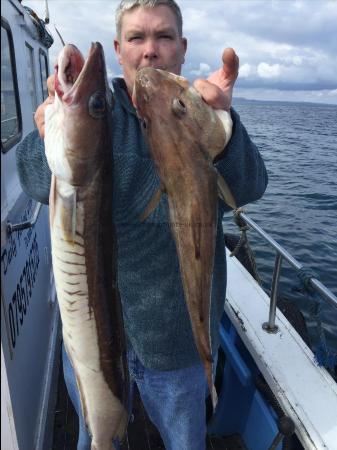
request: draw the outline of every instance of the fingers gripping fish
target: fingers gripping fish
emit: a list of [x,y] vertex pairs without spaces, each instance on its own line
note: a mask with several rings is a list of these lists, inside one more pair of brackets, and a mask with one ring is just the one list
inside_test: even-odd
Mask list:
[[103,49],[99,43],[94,43],[91,47],[86,63],[77,48],[67,44],[59,55],[55,78],[55,102],[46,108],[45,119],[45,144],[47,160],[52,172],[52,182],[50,194],[50,216],[53,268],[62,322],[64,343],[73,366],[80,395],[83,415],[92,438],[92,450],[113,450],[113,439],[123,438],[127,424],[128,369],[126,364],[125,343],[121,307],[117,285],[117,265],[116,242],[112,209],[112,148],[110,127],[111,123],[112,95],[107,83]]
[[222,111],[216,112],[204,102],[199,94],[184,78],[158,69],[144,68],[137,72],[134,88],[133,97],[139,115],[162,186],[148,206],[141,219],[145,219],[157,205],[162,190],[167,193],[171,228],[176,245],[185,296],[197,349],[204,364],[214,408],[217,400],[212,377],[212,360],[210,330],[211,289],[217,225],[218,195],[234,209],[235,201],[225,181],[218,173],[213,165],[214,158],[223,151],[231,135],[232,122],[229,113]]

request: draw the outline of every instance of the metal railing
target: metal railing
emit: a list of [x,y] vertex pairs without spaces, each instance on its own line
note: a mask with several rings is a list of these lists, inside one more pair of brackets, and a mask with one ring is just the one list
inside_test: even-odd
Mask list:
[[17,122],[17,116],[12,116],[14,117],[10,117],[6,119],[1,119],[1,125],[2,125],[8,122],[13,121]]
[[[283,260],[285,260],[297,271],[304,269],[304,266],[299,262],[286,250],[279,244],[247,215],[242,210],[238,210],[234,213],[239,216],[245,223],[247,225],[253,229],[267,241],[276,251],[276,255],[271,288],[270,302],[269,317],[268,322],[263,323],[263,328],[268,332],[273,333],[277,332],[278,328],[275,324],[276,311],[279,281]],[[322,296],[324,300],[337,309],[337,297],[324,285],[315,277],[309,277],[309,285]]]
[[36,223],[40,212],[42,207],[42,203],[38,202],[37,203],[35,209],[31,217],[26,220],[26,221],[15,224],[10,223],[8,220],[7,225],[7,234],[9,235],[14,232],[17,231],[25,229],[30,228]]

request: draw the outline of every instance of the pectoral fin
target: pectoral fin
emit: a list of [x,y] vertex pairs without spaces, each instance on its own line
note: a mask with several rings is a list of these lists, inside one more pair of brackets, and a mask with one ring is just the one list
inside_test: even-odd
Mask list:
[[72,243],[75,243],[76,232],[77,198],[77,194],[75,188],[70,195],[66,197],[63,196],[62,209],[62,226],[65,240]]
[[229,206],[233,209],[236,209],[237,207],[235,200],[227,183],[222,176],[218,173],[217,182],[218,189],[218,193],[221,199]]
[[52,174],[51,181],[50,193],[49,198],[49,206],[50,224],[52,228],[54,224],[55,212],[56,192],[56,179],[54,174]]
[[147,218],[155,209],[158,205],[160,201],[162,193],[166,191],[165,190],[164,188],[161,184],[160,186],[154,194],[146,208],[140,216],[139,218],[141,222],[144,222]]

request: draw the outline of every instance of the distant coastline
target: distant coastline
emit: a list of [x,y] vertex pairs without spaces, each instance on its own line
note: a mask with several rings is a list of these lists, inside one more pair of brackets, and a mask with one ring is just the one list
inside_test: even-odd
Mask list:
[[326,103],[322,102],[316,102],[298,101],[276,100],[264,100],[250,99],[243,97],[235,97],[234,95],[233,100],[233,104],[246,103],[258,103],[279,104],[302,104],[314,106],[325,106],[335,108],[337,107],[337,104]]

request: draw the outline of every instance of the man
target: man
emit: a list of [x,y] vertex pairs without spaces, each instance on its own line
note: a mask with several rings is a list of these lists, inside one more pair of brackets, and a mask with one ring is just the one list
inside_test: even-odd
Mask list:
[[[115,97],[113,150],[115,191],[114,216],[117,232],[119,285],[123,307],[124,320],[128,343],[128,360],[131,379],[137,383],[144,405],[151,419],[159,430],[167,449],[178,450],[204,450],[206,436],[205,407],[206,381],[204,370],[194,343],[189,317],[185,303],[175,245],[169,228],[167,199],[163,196],[157,208],[144,223],[140,223],[139,217],[158,188],[159,181],[149,154],[131,98],[136,71],[140,68],[150,66],[180,74],[188,42],[182,36],[182,20],[180,10],[174,0],[131,0],[121,2],[116,13],[117,38],[114,43],[119,62],[123,69],[124,79],[117,78],[113,82]],[[255,146],[250,140],[236,112],[231,109],[233,124],[232,137],[215,165],[230,187],[238,205],[246,204],[261,197],[267,185],[267,176],[263,162]],[[33,132],[18,149],[17,158],[22,188],[33,197],[47,204],[48,200],[50,177],[41,140]],[[233,87],[238,74],[238,59],[233,49],[226,49],[223,56],[223,67],[210,76],[208,80],[197,80],[194,85],[207,103],[218,109],[230,110]],[[222,215],[228,208],[219,200],[219,217],[212,289],[211,330],[213,356],[216,357],[219,341],[218,330],[225,299],[226,275],[225,251],[221,222]],[[79,407],[79,399],[74,376],[67,355],[63,350],[64,371],[68,390],[80,417],[80,431],[78,450],[90,449],[90,442]],[[52,78],[50,78],[51,95],[36,112],[36,120],[41,137],[44,138],[44,108],[52,99]]]

